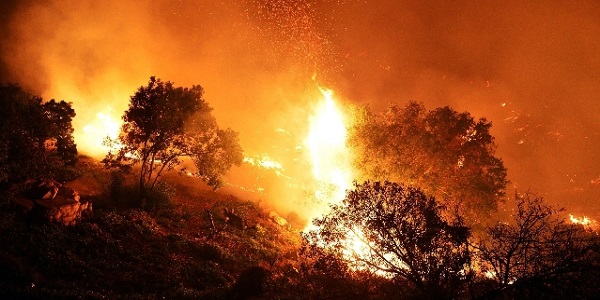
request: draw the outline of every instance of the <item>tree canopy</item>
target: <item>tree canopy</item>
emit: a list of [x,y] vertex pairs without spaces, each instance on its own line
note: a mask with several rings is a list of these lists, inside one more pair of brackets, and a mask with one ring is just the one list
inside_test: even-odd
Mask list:
[[428,197],[419,189],[389,182],[366,182],[355,186],[341,203],[331,207],[331,212],[323,217],[314,221],[315,229],[306,235],[307,240],[312,244],[318,245],[344,259],[354,268],[371,270],[393,279],[409,281],[421,295],[435,298],[450,297],[468,277],[467,267],[470,262],[467,240],[470,235],[469,229],[458,222],[451,224],[441,218],[440,214],[443,209],[433,197]]
[[471,218],[477,217],[484,218],[497,208],[497,202],[505,194],[506,178],[506,170],[501,159],[496,157],[494,139],[490,132],[492,124],[483,118],[476,121],[468,112],[459,113],[449,107],[442,107],[428,112],[423,105],[415,102],[411,102],[402,108],[393,105],[385,113],[377,115],[365,109],[352,129],[349,141],[357,151],[355,161],[358,169],[364,172],[365,177],[374,180],[389,180],[419,187],[447,205],[457,206]]
[[171,81],[164,82],[152,76],[146,86],[141,86],[131,98],[128,110],[123,115],[124,122],[119,138],[108,143],[118,149],[109,152],[104,161],[106,167],[130,167],[140,162],[139,183],[140,193],[153,188],[164,170],[170,170],[181,164],[183,157],[189,157],[194,163],[196,167],[195,175],[201,178],[216,189],[222,184],[221,177],[231,166],[242,162],[242,150],[238,142],[237,133],[229,129],[219,129],[216,121],[211,113],[212,109],[203,97],[203,88],[197,84],[191,87],[175,87]]
[[61,180],[72,178],[74,174],[73,168],[77,162],[77,149],[72,135],[73,129],[71,122],[76,113],[68,102],[51,100],[44,103],[41,97],[32,94],[15,85],[0,85],[0,182],[16,182],[43,177],[51,177]]

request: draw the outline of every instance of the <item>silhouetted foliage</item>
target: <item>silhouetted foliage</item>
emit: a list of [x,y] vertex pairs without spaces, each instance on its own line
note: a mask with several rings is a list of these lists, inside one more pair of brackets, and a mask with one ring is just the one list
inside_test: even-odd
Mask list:
[[332,205],[330,213],[313,222],[317,228],[305,236],[311,244],[319,246],[348,262],[351,267],[358,270],[368,270],[396,281],[409,281],[421,297],[450,298],[455,295],[470,276],[467,267],[470,263],[470,257],[467,241],[471,231],[457,221],[451,224],[441,218],[442,208],[433,197],[428,197],[419,189],[388,182],[366,182],[355,187],[340,204]]
[[511,295],[515,293],[536,298],[540,297],[547,298],[579,297],[576,290],[585,286],[584,282],[586,275],[598,268],[598,255],[593,251],[595,234],[580,225],[570,224],[554,209],[543,202],[542,198],[529,194],[517,195],[517,208],[513,215],[513,220],[510,224],[500,222],[493,226],[487,228],[487,235],[479,242],[478,254],[483,264],[481,269],[497,282],[499,288],[488,293],[496,298],[498,294]]
[[43,177],[53,177],[60,180],[72,179],[75,175],[74,167],[77,162],[77,150],[72,136],[73,130],[71,123],[75,113],[70,104],[64,101],[57,101],[53,100],[43,103],[42,98],[29,93],[16,85],[0,85],[0,182],[16,182]]
[[392,106],[382,115],[375,115],[367,109],[359,111],[360,115],[350,134],[350,143],[357,149],[356,162],[358,169],[364,171],[367,178],[400,182],[419,187],[447,205],[460,206],[463,213],[468,213],[469,220],[476,222],[473,217],[486,218],[490,212],[497,208],[497,203],[505,193],[506,180],[506,170],[501,159],[494,156],[495,150],[494,138],[489,131],[492,124],[485,119],[474,120],[468,112],[459,113],[449,107],[442,107],[428,112],[422,104],[410,102],[403,108]]
[[262,267],[258,266],[254,266],[244,270],[239,276],[233,287],[231,295],[233,299],[255,299],[260,296],[262,296],[265,291],[266,285],[271,275],[268,270]]
[[[107,202],[106,204],[112,208],[126,209],[139,208],[140,204],[138,200],[139,192],[139,186],[133,184],[129,184],[128,180],[129,178],[120,170],[113,170],[106,190],[105,195]],[[172,200],[175,194],[175,189],[164,181],[159,181],[152,190],[146,191],[145,196],[145,201],[143,209],[148,211],[159,210],[168,210],[172,208],[173,204]]]
[[371,299],[379,288],[371,283],[369,274],[365,273],[358,274],[350,269],[347,263],[336,255],[317,245],[308,243],[305,239],[300,250],[300,255],[296,257],[293,265],[287,265],[278,269],[280,273],[275,275],[264,298],[269,299]]
[[153,190],[163,170],[171,170],[182,163],[182,157],[189,157],[197,167],[196,175],[217,189],[221,184],[221,176],[233,165],[242,163],[242,150],[238,142],[237,133],[229,129],[223,130],[218,128],[216,121],[211,113],[212,109],[203,98],[203,88],[198,85],[188,88],[174,86],[172,82],[165,82],[151,76],[148,86],[139,88],[131,98],[129,108],[123,116],[124,123],[118,139],[108,143],[120,149],[108,154],[104,160],[105,166],[127,168],[140,162],[139,185],[140,199],[144,198],[145,190]]

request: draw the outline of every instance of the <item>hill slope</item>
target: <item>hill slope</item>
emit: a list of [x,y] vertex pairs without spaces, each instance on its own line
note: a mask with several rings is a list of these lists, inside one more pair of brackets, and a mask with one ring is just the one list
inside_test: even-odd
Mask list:
[[[94,201],[94,216],[70,227],[32,222],[6,205],[2,205],[0,224],[0,298],[110,298],[146,299],[151,298],[242,298],[246,295],[258,294],[264,283],[261,278],[273,278],[285,268],[293,268],[301,240],[299,232],[289,226],[280,226],[271,219],[266,211],[254,203],[212,191],[196,179],[170,174],[165,178],[166,185],[162,185],[158,196],[150,200],[145,210],[132,208],[131,201],[134,190],[126,184],[131,180],[128,176],[116,177],[93,160],[82,158],[79,165],[82,175],[78,180],[65,184],[79,191],[82,197]],[[242,218],[245,229],[226,219],[225,209]],[[10,195],[6,195],[1,203],[6,203]]]

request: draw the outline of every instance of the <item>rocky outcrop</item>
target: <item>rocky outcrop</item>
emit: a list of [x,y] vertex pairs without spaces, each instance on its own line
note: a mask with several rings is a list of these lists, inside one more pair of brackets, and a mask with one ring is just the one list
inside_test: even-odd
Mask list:
[[60,223],[67,226],[74,225],[84,216],[92,213],[92,203],[88,201],[82,201],[78,193],[74,190],[51,180],[44,180],[34,185],[29,196],[32,196],[35,206],[34,213],[43,221]]
[[284,227],[288,226],[288,221],[284,218],[280,216],[275,211],[271,211],[269,214],[269,218],[275,223],[282,227]]

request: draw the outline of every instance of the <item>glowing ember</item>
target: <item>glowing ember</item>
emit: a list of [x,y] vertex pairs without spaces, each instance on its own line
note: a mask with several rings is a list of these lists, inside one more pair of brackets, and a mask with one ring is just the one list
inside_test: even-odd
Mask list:
[[263,155],[257,158],[249,157],[248,156],[244,157],[243,162],[247,163],[254,166],[258,166],[263,168],[270,169],[284,170],[281,164],[278,162],[272,159],[268,156],[267,155]]
[[283,177],[287,179],[291,179],[291,178],[283,174],[284,169],[282,165],[278,162],[272,159],[268,155],[264,154],[262,156],[256,157],[244,156],[243,162],[256,167],[269,170],[273,170],[277,176]]

